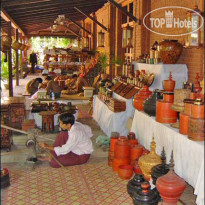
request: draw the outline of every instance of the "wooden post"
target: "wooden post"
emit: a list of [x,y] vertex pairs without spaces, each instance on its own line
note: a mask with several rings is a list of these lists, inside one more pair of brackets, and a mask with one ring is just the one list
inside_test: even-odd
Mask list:
[[[8,59],[9,75],[9,97],[13,97],[13,87],[12,72],[12,59],[11,46],[10,49],[8,51]],[[12,38],[12,34],[11,30],[12,30],[11,22],[8,22],[8,35],[11,39]]]
[[[18,48],[16,51],[16,86],[19,86],[19,57]],[[19,33],[17,28],[16,30],[16,41],[18,42],[19,37]]]
[[[115,29],[116,21],[116,9],[111,3],[110,8],[110,31],[109,35],[110,47],[110,57],[109,62],[111,62],[112,58],[115,57],[115,40],[112,40],[116,38],[115,37],[116,27]],[[109,75],[110,73],[109,77],[111,81],[114,77],[114,65],[111,65],[110,63],[110,68]]]
[[[85,30],[83,30],[82,35],[82,50],[84,48],[85,40]],[[82,23],[83,27],[85,27],[85,20],[83,20]]]
[[[93,20],[92,24],[93,22],[92,27],[92,31],[93,29],[92,34],[93,32],[92,41],[92,47],[93,51],[96,51],[97,45],[97,25]],[[94,12],[93,14],[93,18],[96,19],[96,16]]]
[[[23,78],[23,51],[21,49],[20,53],[21,51],[21,69],[20,74],[21,72],[21,78]],[[21,34],[21,40],[20,40],[22,44],[23,42],[23,36]]]

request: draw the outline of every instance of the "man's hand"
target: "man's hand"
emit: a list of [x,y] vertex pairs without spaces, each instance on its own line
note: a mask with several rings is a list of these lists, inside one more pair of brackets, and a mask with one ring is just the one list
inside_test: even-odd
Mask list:
[[48,148],[48,145],[47,144],[43,142],[39,142],[38,145],[43,148]]
[[54,147],[43,142],[39,142],[38,145],[43,148],[46,149],[48,149],[52,151],[54,150]]

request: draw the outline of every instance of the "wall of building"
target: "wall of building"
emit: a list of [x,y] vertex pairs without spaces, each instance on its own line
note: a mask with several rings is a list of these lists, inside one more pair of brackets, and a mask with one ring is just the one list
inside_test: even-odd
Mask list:
[[[195,80],[196,73],[199,73],[201,77],[203,77],[204,69],[204,49],[203,47],[199,48],[195,48],[193,47],[191,48],[184,48],[181,56],[177,63],[182,64],[187,64],[188,69],[189,81],[194,82]],[[204,11],[204,1],[202,0],[180,0],[182,1],[176,0],[169,1],[161,0],[151,0],[151,10],[153,10],[161,7],[172,6],[179,6],[188,8],[193,9],[195,5],[198,5],[198,8],[202,11]],[[187,36],[173,37],[168,37],[159,35],[151,32],[150,35],[150,45],[151,45],[156,41],[160,42],[164,39],[177,39],[183,45],[185,45],[186,37]],[[179,17],[182,19],[186,19],[186,14],[185,10],[181,9],[181,10],[174,13],[174,17]],[[164,10],[158,10],[158,12],[150,16],[155,18],[160,17],[164,17]],[[180,29],[173,28],[169,30],[171,30],[175,33],[183,31],[183,32],[187,32],[186,31],[185,29],[178,30]],[[163,31],[161,32],[165,32],[167,31]]]
[[[149,53],[150,48],[152,44],[156,41],[160,42],[164,39],[177,39],[181,44],[185,45],[186,36],[175,37],[171,37],[163,36],[151,32],[145,28],[142,22],[145,15],[150,11],[161,7],[172,6],[178,6],[185,7],[193,9],[196,4],[201,11],[204,11],[204,0],[174,0],[170,1],[166,0],[134,0],[134,16],[136,16],[139,21],[133,24],[134,28],[133,31],[134,45],[134,60],[138,57],[143,54]],[[118,9],[112,7],[110,3],[106,3],[103,7],[96,12],[96,19],[108,28],[109,28],[110,32],[105,32],[105,48],[96,48],[96,50],[106,53],[107,55],[114,54],[115,56],[122,57],[122,39],[121,18],[122,12]],[[177,63],[180,64],[187,64],[189,81],[194,83],[195,79],[196,73],[200,73],[201,77],[203,77],[204,71],[204,47],[192,47],[190,48],[184,48],[181,56]],[[178,11],[174,13],[174,17],[180,16],[182,18],[186,19],[186,14],[185,10]],[[164,10],[160,10],[156,13],[151,14],[151,17],[164,17]],[[126,2],[126,0],[114,0],[120,4]],[[97,25],[96,34],[101,31],[101,27]],[[86,18],[85,22],[90,20]],[[147,23],[149,23],[148,20],[147,18]]]

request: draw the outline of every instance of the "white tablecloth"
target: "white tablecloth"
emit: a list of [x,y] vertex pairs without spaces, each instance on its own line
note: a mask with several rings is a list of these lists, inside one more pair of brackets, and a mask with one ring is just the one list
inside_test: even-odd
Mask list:
[[122,100],[126,101],[126,111],[117,113],[115,113],[108,109],[107,105],[106,105],[95,95],[93,98],[93,116],[94,120],[98,123],[100,127],[107,136],[110,137],[112,132],[116,132],[120,133],[121,136],[127,136],[129,132],[128,128],[126,126],[128,119],[134,115],[134,108],[132,105],[132,99],[130,99],[128,100],[114,93],[113,96],[116,99]]
[[175,89],[179,89],[183,87],[183,82],[186,82],[188,79],[188,70],[186,65],[184,64],[146,64],[133,62],[134,66],[134,70],[145,70],[146,72],[153,73],[155,75],[153,84],[150,86],[150,90],[159,89],[163,90],[163,86],[162,84],[163,80],[167,80],[169,77],[170,72],[172,72],[173,81],[174,79],[176,82]]
[[151,117],[144,113],[139,111],[135,110],[135,113],[132,125],[131,131],[135,132],[136,135],[140,143],[148,149],[150,150],[150,144],[152,139],[153,133],[154,135],[157,146],[156,153],[161,154],[162,149],[164,145],[167,157],[167,162],[169,162],[172,149],[174,153],[175,172],[187,182],[194,187],[197,198],[196,203],[199,205],[204,205],[204,142],[200,142],[189,140],[188,137],[179,133],[178,130],[171,127],[167,124],[162,124],[155,121],[155,117]]

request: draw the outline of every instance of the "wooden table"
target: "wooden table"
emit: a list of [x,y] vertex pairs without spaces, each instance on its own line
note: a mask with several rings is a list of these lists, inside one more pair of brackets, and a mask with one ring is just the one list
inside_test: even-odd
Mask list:
[[42,131],[45,132],[54,132],[54,115],[58,113],[54,111],[43,111],[39,113],[42,117]]

